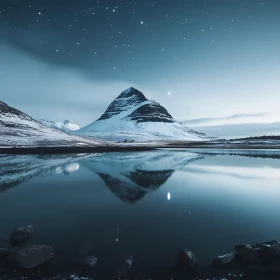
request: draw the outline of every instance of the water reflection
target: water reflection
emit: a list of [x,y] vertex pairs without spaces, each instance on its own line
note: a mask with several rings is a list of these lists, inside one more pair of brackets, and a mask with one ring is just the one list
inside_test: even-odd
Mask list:
[[[79,257],[90,255],[98,257],[98,266],[101,274],[109,268],[108,260],[117,252],[133,255],[140,268],[161,267],[173,266],[177,252],[185,247],[190,248],[199,258],[202,264],[209,264],[216,255],[231,252],[236,244],[261,242],[278,238],[280,230],[279,219],[280,208],[279,201],[280,162],[277,152],[273,151],[270,157],[268,152],[257,151],[243,152],[242,157],[239,151],[213,151],[160,150],[152,152],[53,156],[0,156],[0,202],[0,218],[1,222],[0,247],[7,247],[9,243],[9,232],[15,228],[31,223],[36,230],[31,242],[35,244],[50,244],[55,248],[56,256],[52,264],[61,272],[62,266],[68,272],[73,268],[72,263]],[[101,276],[94,279],[111,279]]]
[[79,170],[80,166],[79,163],[75,162],[73,163],[66,163],[66,164],[62,166],[58,166],[55,171],[58,174],[65,173],[63,174],[67,175],[76,171]]
[[171,199],[171,195],[169,191],[167,194],[167,199],[170,200]]
[[118,197],[122,200],[131,203],[137,201],[150,192],[156,190],[167,181],[174,172],[181,169],[189,163],[203,158],[205,156],[183,151],[177,153],[172,151],[158,151],[152,152],[103,154],[64,156],[54,155],[32,156],[1,156],[0,175],[0,189],[4,191],[12,187],[20,184],[36,176],[50,176],[56,174],[63,174],[67,175],[79,170],[80,165],[98,175],[104,182],[107,187]]
[[74,155],[70,156],[66,155],[6,155],[0,155],[0,191],[4,191],[12,187],[16,186],[37,176],[50,176],[56,173],[61,173],[68,174],[75,171],[79,169],[79,165],[76,161],[88,156],[86,155]]

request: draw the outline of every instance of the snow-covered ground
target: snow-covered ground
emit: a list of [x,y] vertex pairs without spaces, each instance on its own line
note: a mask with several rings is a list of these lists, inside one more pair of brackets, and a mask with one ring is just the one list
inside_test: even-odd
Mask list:
[[98,146],[103,145],[104,147],[104,142],[90,138],[82,137],[68,134],[57,129],[52,128],[48,127],[37,121],[32,118],[26,114],[18,110],[8,106],[8,105],[0,101],[0,147],[35,147],[72,146]]
[[39,122],[46,126],[53,128],[55,128],[65,132],[72,133],[70,132],[75,131],[79,129],[81,128],[77,125],[68,120],[66,120],[62,123],[63,122],[57,122],[46,120],[41,119]]

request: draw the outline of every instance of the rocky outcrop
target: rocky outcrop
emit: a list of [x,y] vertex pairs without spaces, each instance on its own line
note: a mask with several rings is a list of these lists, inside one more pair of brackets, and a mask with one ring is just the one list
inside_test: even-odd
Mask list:
[[29,269],[34,268],[50,260],[54,257],[54,251],[52,247],[51,246],[43,245],[29,245],[20,248],[14,251],[9,255],[7,261],[19,268],[25,269]]
[[22,227],[15,230],[11,233],[10,237],[10,241],[13,247],[14,246],[19,246],[26,242],[27,240],[33,236],[33,234],[34,230],[32,225],[30,225],[28,226]]

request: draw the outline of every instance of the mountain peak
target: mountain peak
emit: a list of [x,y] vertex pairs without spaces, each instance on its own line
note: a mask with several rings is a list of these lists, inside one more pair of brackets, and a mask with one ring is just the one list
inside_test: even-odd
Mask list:
[[141,103],[142,102],[147,100],[143,93],[133,87],[129,87],[129,88],[122,92],[117,98],[118,99],[127,98],[135,96],[137,99],[141,99]]
[[132,108],[136,107],[144,102],[149,100],[144,96],[144,94],[143,93],[136,89],[132,87],[130,87],[121,93],[109,106],[105,112],[98,120],[103,120],[108,119],[123,112],[126,112]]
[[93,136],[97,138],[104,139],[111,141],[135,141],[166,140],[177,140],[200,141],[205,138],[207,138],[204,134],[196,132],[184,126],[173,118],[164,107],[155,101],[147,99],[142,92],[132,87],[130,87],[123,91],[108,107],[101,117],[96,121],[82,128],[76,132],[79,135]]
[[81,128],[77,125],[73,123],[69,120],[65,120],[62,124],[62,122],[56,122],[42,119],[38,121],[40,122],[40,123],[48,127],[58,129],[64,132],[68,132],[73,131],[80,129]]
[[6,106],[4,107],[8,107],[8,105],[0,100],[0,106],[2,107]]

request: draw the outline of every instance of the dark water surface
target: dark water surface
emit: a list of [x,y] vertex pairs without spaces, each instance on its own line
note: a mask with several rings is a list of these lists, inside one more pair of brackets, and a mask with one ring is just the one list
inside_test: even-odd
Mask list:
[[95,279],[106,279],[113,268],[117,257],[121,254],[132,255],[139,270],[144,271],[154,267],[173,267],[176,263],[176,253],[186,247],[193,251],[204,265],[209,265],[215,256],[233,251],[236,244],[252,244],[280,238],[280,151],[248,151],[160,150],[151,152],[53,156],[40,155],[0,156],[0,247],[9,247],[9,235],[12,230],[19,227],[32,224],[35,230],[34,235],[27,243],[32,244],[44,244],[53,246],[56,254],[44,273],[52,275],[68,275],[78,270],[77,261],[88,254],[99,258],[95,273]]

